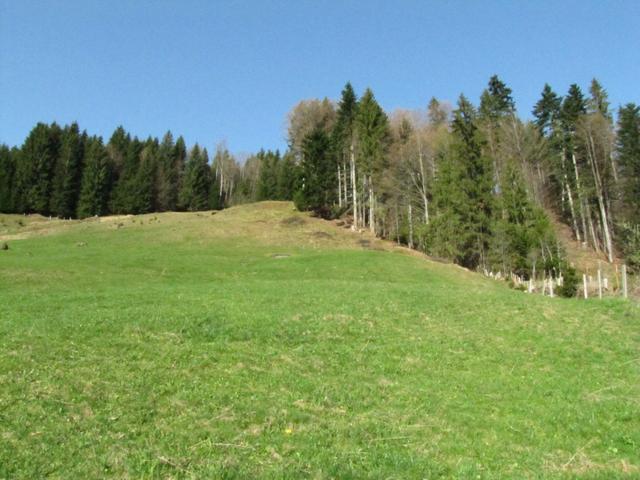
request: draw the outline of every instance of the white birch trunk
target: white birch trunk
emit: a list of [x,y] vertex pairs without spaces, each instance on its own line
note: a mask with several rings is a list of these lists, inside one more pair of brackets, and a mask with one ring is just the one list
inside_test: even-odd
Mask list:
[[338,193],[339,207],[342,208],[342,180],[340,164],[338,163],[337,167],[338,185]]
[[358,227],[358,213],[357,190],[356,173],[355,158],[353,142],[350,146],[350,157],[351,175],[352,193],[353,215],[353,223],[352,228],[357,231]]
[[374,211],[375,207],[374,202],[374,197],[372,179],[369,175],[368,185],[369,197],[369,225],[371,233],[376,234],[375,225],[375,216]]
[[410,202],[408,205],[408,210],[409,230],[409,247],[412,248],[414,247],[413,238],[413,227],[412,210],[412,206]]

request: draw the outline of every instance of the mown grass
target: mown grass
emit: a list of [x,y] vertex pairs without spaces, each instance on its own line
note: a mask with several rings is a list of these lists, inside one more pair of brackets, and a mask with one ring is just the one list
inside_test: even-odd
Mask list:
[[10,241],[10,250],[0,252],[0,478],[637,478],[640,474],[640,309],[631,302],[562,300],[526,295],[458,268],[403,253],[386,244],[293,212],[290,203],[269,203],[235,208],[215,214],[168,214],[55,224],[45,229],[24,225],[25,239]]

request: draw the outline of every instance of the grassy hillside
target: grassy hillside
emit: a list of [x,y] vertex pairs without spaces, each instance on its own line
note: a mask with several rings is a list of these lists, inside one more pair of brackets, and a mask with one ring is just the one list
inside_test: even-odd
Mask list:
[[291,204],[271,202],[228,209],[219,213],[174,213],[68,222],[10,216],[0,217],[0,234],[11,247],[0,254],[0,478],[638,478],[640,474],[640,308],[631,302],[562,300],[524,294],[451,265],[438,264],[385,243],[294,212]]

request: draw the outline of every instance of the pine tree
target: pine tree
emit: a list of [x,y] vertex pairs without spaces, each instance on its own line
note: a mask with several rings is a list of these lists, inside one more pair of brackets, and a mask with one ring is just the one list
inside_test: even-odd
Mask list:
[[91,137],[85,143],[85,166],[83,172],[80,195],[78,202],[78,206],[77,217],[83,218],[95,215],[103,215],[107,213],[108,187],[110,183],[110,178],[109,158],[100,138],[98,137]]
[[51,212],[55,215],[64,218],[69,218],[75,216],[77,209],[77,204],[80,193],[84,152],[84,145],[86,134],[80,134],[79,128],[76,122],[62,130],[62,138],[59,158],[57,162],[55,175],[53,181],[53,188],[51,197],[50,208]]

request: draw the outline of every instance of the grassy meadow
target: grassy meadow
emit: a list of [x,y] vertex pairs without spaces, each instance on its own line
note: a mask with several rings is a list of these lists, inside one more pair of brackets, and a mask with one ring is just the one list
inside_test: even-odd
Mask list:
[[552,299],[508,289],[506,285],[353,232],[294,211],[290,203],[268,202],[232,208],[218,213],[173,213],[68,221],[50,220],[40,217],[0,216],[0,236],[10,247],[0,253],[0,479],[70,478],[471,478],[640,478],[640,307],[618,299],[588,301]]

